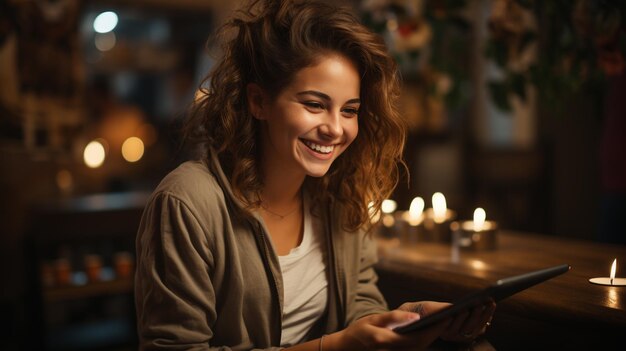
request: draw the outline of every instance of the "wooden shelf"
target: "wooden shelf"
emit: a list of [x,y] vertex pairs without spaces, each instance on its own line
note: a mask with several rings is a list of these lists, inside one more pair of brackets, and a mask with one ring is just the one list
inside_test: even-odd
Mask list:
[[[148,192],[121,192],[86,195],[77,197],[59,198],[41,202],[33,206],[30,212],[29,226],[25,240],[26,253],[26,264],[29,274],[29,296],[32,302],[29,306],[29,339],[25,341],[26,349],[49,350],[110,350],[109,345],[130,346],[133,350],[137,347],[133,296],[134,292],[134,276],[124,274],[118,275],[116,269],[116,254],[124,252],[133,254],[135,236],[145,204],[149,196]],[[100,281],[90,283],[85,261],[86,255],[98,255],[102,259]],[[70,272],[59,268],[57,260],[68,260]],[[72,282],[67,285],[48,286],[49,282]]]
[[101,296],[108,295],[123,294],[132,293],[134,286],[134,282],[132,278],[127,278],[108,281],[89,283],[85,285],[78,286],[74,285],[70,286],[56,287],[47,288],[43,290],[43,299],[47,302],[53,302]]

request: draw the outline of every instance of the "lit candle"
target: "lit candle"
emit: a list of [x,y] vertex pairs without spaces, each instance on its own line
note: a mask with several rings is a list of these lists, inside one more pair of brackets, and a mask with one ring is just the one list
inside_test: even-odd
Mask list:
[[[373,214],[373,220],[380,221],[382,225],[377,226],[377,233],[383,237],[397,237],[396,228],[396,223],[394,216],[394,212],[397,208],[397,204],[394,200],[384,199],[381,205],[381,213]],[[373,207],[370,203],[370,213],[374,212],[373,211]]]
[[440,192],[437,192],[432,195],[432,207],[427,210],[425,214],[424,231],[427,241],[446,242],[451,242],[451,236],[450,223],[456,216],[455,212],[447,208],[446,199],[444,195]]
[[442,223],[445,221],[446,217],[447,208],[445,196],[439,192],[435,192],[432,197],[432,202],[434,214],[434,221],[437,223]]
[[460,233],[457,244],[462,247],[476,250],[487,249],[493,249],[496,247],[497,235],[497,224],[493,221],[486,221],[486,211],[482,208],[479,207],[474,210],[473,221],[453,222],[451,225],[452,230]]
[[486,213],[484,209],[479,207],[475,209],[473,216],[473,228],[475,232],[479,232],[483,230],[484,225],[486,217]]
[[409,214],[408,218],[409,224],[414,225],[420,224],[418,223],[422,221],[424,206],[425,208],[425,203],[423,199],[420,197],[415,197],[412,201],[409,208]]
[[408,211],[404,211],[397,218],[399,222],[400,239],[407,243],[412,243],[425,240],[423,226],[425,201],[419,196],[412,200]]
[[609,277],[601,277],[588,279],[591,283],[599,285],[622,286],[626,286],[626,278],[615,278],[616,272],[616,265],[617,259],[614,259],[611,268]]
[[616,267],[616,260],[615,258],[612,264],[610,275],[610,281],[611,285],[613,285],[614,277],[615,279]]

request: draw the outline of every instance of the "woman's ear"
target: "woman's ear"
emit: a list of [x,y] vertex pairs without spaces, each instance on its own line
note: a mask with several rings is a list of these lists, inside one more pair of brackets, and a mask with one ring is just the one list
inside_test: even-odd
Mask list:
[[248,109],[254,118],[261,120],[265,119],[263,114],[264,92],[262,88],[258,84],[254,83],[249,83],[246,88],[247,99],[248,105]]

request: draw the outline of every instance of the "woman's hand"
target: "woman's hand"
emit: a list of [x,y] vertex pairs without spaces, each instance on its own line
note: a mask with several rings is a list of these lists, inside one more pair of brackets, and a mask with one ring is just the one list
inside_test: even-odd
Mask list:
[[[467,311],[464,311],[451,318],[449,323],[440,335],[443,340],[455,342],[468,342],[483,334],[489,325],[496,307],[496,303],[490,300],[484,304],[478,305]],[[449,303],[436,302],[432,301],[405,303],[398,308],[404,311],[416,312],[422,316],[426,316],[446,307],[450,305]]]
[[323,350],[327,351],[342,350],[418,350],[425,349],[436,340],[447,327],[450,321],[445,321],[419,332],[407,334],[400,334],[391,330],[393,327],[414,321],[420,318],[420,315],[414,312],[395,310],[390,312],[363,317],[352,324],[342,331],[329,335],[324,338]]
[[353,350],[424,350],[438,338],[448,341],[457,342],[469,342],[485,332],[487,326],[491,319],[496,307],[495,303],[491,301],[460,313],[450,318],[422,330],[407,334],[400,334],[393,331],[394,327],[408,323],[447,307],[450,303],[427,301],[423,302],[405,303],[396,310],[390,312],[363,317],[341,331],[330,335],[324,338],[323,350],[328,351]]

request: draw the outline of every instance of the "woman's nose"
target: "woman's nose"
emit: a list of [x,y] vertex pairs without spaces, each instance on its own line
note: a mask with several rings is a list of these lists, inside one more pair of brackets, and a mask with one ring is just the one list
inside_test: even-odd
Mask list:
[[343,130],[341,123],[341,119],[342,117],[340,111],[334,112],[330,111],[326,116],[324,122],[320,127],[320,131],[322,134],[330,139],[338,137],[342,134]]

